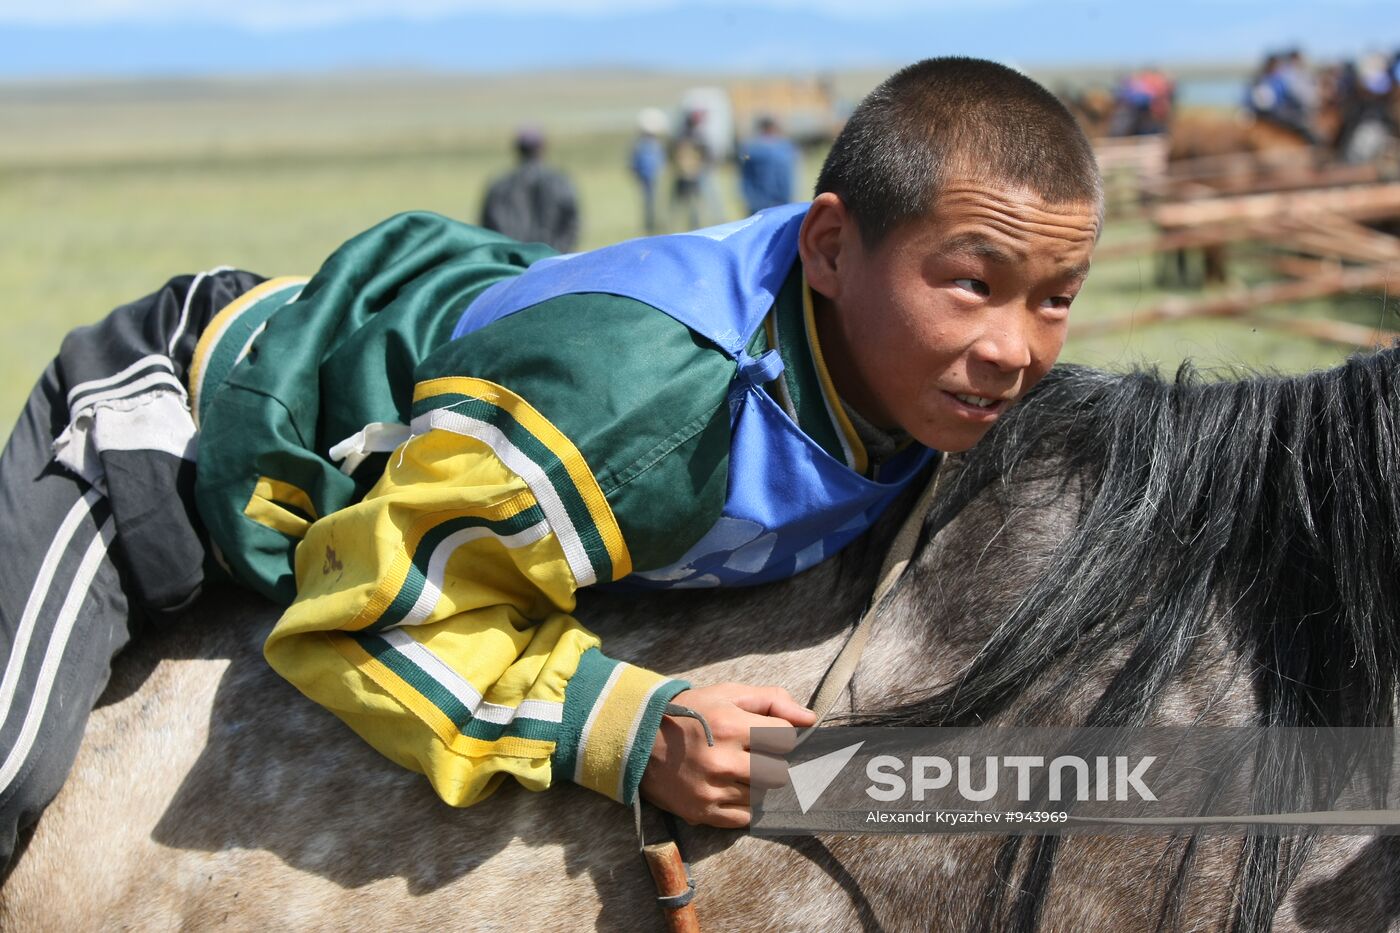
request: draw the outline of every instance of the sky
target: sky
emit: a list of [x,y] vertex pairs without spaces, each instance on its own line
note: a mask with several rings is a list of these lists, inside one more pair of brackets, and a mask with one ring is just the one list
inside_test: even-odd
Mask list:
[[195,76],[312,73],[361,69],[490,72],[617,67],[672,70],[783,72],[887,66],[939,54],[970,54],[1028,66],[1253,61],[1268,49],[1296,44],[1319,60],[1400,48],[1400,3],[1395,0],[1184,0],[1154,3],[1101,0],[719,0],[231,0],[0,0],[0,79],[112,76]]

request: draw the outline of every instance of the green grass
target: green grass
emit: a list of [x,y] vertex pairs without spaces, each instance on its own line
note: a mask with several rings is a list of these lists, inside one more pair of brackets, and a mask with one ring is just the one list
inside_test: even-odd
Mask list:
[[[117,84],[26,84],[0,88],[0,295],[0,418],[12,417],[65,332],[159,286],[168,276],[228,264],[270,274],[310,272],[347,237],[397,211],[422,208],[473,220],[487,179],[510,164],[507,141],[516,122],[536,121],[550,132],[552,160],[571,174],[581,192],[584,248],[639,234],[640,201],[625,167],[634,115],[641,105],[673,107],[686,86],[723,82],[712,77],[589,74],[484,79],[388,75],[285,81],[132,82]],[[1334,364],[1347,351],[1235,321],[1196,321],[1069,343],[1064,358],[1118,369],[1144,361],[1171,368],[1188,356],[1207,368],[1240,364],[1296,371]],[[1119,315],[1159,300],[1149,259],[1100,263],[1074,310],[1078,321]],[[1379,297],[1357,296],[1289,308],[1279,313],[1319,315],[1377,324],[1384,318]],[[841,75],[841,92],[854,99],[881,76]],[[739,212],[731,170],[720,179],[734,217]],[[1108,240],[1142,231],[1117,224],[1105,233]],[[808,153],[804,168],[809,188],[820,155]]]

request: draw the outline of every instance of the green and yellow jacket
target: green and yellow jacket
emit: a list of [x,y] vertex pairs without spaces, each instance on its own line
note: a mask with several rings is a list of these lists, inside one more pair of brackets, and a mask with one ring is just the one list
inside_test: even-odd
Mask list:
[[[604,655],[597,638],[572,616],[577,588],[672,564],[713,525],[724,503],[730,437],[726,400],[734,365],[713,345],[664,313],[633,299],[595,293],[553,298],[454,341],[449,336],[463,309],[486,288],[554,252],[427,213],[398,215],[344,244],[312,278],[273,278],[224,309],[204,332],[190,373],[190,397],[200,432],[196,498],[217,559],[236,579],[289,606],[265,645],[269,663],[307,695],[328,708],[389,758],[426,775],[446,802],[465,806],[490,793],[508,775],[536,790],[563,776],[626,803],[636,793],[665,704],[688,684]],[[825,372],[802,270],[795,265],[749,352],[778,347],[787,366],[768,390],[822,448],[864,474],[868,457]],[[411,437],[406,428],[416,411],[466,405],[496,429],[486,440],[438,430]],[[539,495],[562,502],[574,526],[565,535],[544,520]]]

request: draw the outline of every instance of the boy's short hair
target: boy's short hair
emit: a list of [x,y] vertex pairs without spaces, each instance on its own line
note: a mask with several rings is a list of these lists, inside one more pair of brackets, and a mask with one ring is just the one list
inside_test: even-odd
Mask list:
[[873,248],[894,228],[931,210],[950,169],[967,173],[970,177],[1025,186],[1052,204],[1087,202],[1102,204],[1102,186],[1094,151],[1074,117],[1052,93],[1017,71],[989,61],[963,57],[930,58],[906,67],[886,80],[860,103],[835,141],[823,165],[814,193],[835,192],[854,216],[864,243]]

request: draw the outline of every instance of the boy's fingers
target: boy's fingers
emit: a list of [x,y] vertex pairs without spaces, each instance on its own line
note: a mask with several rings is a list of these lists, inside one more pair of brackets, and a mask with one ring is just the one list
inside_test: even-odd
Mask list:
[[751,807],[750,786],[746,783],[741,783],[728,786],[723,805],[730,808],[741,807],[747,810]]
[[764,750],[769,751],[768,745],[771,744],[766,737],[771,735],[779,742],[783,741],[789,733],[795,734],[796,730],[787,720],[778,717],[757,715],[750,715],[745,717],[743,724],[744,732],[744,746],[749,747],[752,731],[759,728],[765,731],[760,735],[765,737]]
[[751,814],[748,807],[730,806],[715,808],[704,815],[701,822],[705,825],[728,829],[737,829],[747,827],[751,820]]
[[788,780],[788,766],[783,758],[755,751],[750,757],[750,770],[749,785],[754,788],[775,789],[785,786]]
[[814,725],[817,719],[815,711],[798,703],[785,693],[783,699],[770,710],[770,714],[785,719],[794,726],[803,727]]
[[739,784],[747,785],[750,778],[750,754],[730,746],[712,758],[712,764],[707,770],[710,782],[718,786],[730,787]]
[[753,752],[779,756],[786,755],[796,747],[798,730],[785,720],[770,717],[751,726],[744,746]]
[[791,730],[792,726],[784,719],[751,713],[737,707],[728,707],[722,714],[712,717],[710,722],[716,739],[722,744],[732,744],[748,748],[753,729],[772,730],[776,729]]
[[737,783],[709,784],[702,794],[700,806],[684,817],[691,825],[707,825],[725,828],[742,828],[750,823],[750,794],[748,785]]
[[725,788],[744,787],[745,798],[743,802],[747,804],[747,786],[774,788],[784,786],[787,781],[787,764],[782,755],[736,752],[726,755],[710,773],[710,781]]
[[805,726],[813,724],[816,718],[814,711],[802,706],[795,701],[785,689],[778,687],[755,687],[750,691],[734,698],[734,703],[742,709],[755,714],[776,717],[796,726]]

